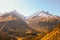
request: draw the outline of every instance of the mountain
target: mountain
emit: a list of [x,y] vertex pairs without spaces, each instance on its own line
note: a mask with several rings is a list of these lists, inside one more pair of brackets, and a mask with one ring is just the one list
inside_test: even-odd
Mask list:
[[[11,39],[11,40],[14,40],[17,39],[18,40],[24,39],[24,40],[35,40],[36,39],[36,40],[40,40],[41,38],[44,39],[46,36],[50,35],[52,32],[55,36],[56,34],[54,34],[55,32],[54,30],[59,26],[55,26],[59,24],[60,25],[60,17],[58,16],[50,14],[49,12],[45,12],[45,11],[39,11],[34,14],[32,16],[29,17],[26,17],[22,15],[15,10],[14,11],[10,11],[10,12],[5,12],[6,13],[0,16],[0,40],[5,40],[6,39],[8,40]],[[58,32],[59,29],[56,32]],[[52,37],[53,35],[51,35]],[[6,37],[8,37],[6,38]],[[14,39],[14,38],[16,38]],[[53,33],[54,32],[54,33]],[[54,38],[54,37],[53,37]],[[7,39],[8,38],[8,39]],[[49,39],[50,39],[50,38]]]
[[19,13],[15,10],[13,11],[8,12],[10,13],[5,13],[5,14],[1,16],[5,17],[10,16],[10,15],[19,19],[19,18],[24,19],[24,16]]
[[[6,12],[1,16],[0,17],[1,20],[0,21],[4,21],[3,20],[4,17],[5,21],[9,20],[11,18],[23,19],[22,20],[24,19],[24,16],[19,13],[15,10],[14,11]],[[8,20],[8,18],[9,18],[9,19]]]
[[43,11],[39,11],[37,12],[31,16],[29,17],[28,22],[28,24],[32,27],[29,27],[35,30],[40,32],[47,33],[53,30],[56,26],[56,25],[60,23],[60,17],[55,15],[53,15],[48,12]]
[[32,15],[29,17],[32,18],[41,16],[45,16],[48,17],[46,16],[50,17],[54,17],[52,16],[56,17],[60,17],[59,16],[50,14],[48,11],[46,13],[44,10],[40,11],[40,10],[36,12]]
[[[5,15],[0,16],[0,35],[3,33],[9,35],[16,36],[29,35],[26,33],[35,33],[36,31],[28,27],[29,25],[25,22],[24,17],[24,16],[19,13],[15,10],[8,13],[3,14]],[[2,33],[1,34],[1,32],[2,32]]]
[[36,37],[32,37],[31,40],[60,40],[60,39],[59,35],[60,37],[59,29],[60,31],[59,27],[60,25],[59,23],[57,26],[56,24],[56,28],[50,32],[44,35],[45,36],[40,35],[34,36]]

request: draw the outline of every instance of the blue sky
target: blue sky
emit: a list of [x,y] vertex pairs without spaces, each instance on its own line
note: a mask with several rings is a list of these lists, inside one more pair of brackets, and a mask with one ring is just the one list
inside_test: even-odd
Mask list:
[[14,10],[16,10],[20,13],[25,16],[29,16],[38,11],[39,10],[43,10],[48,11],[52,14],[60,16],[60,0],[0,0],[0,12],[8,12]]

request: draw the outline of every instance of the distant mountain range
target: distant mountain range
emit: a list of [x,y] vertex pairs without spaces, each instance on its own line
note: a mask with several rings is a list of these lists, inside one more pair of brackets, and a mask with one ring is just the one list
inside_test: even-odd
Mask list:
[[1,16],[0,17],[0,36],[2,31],[3,32],[7,34],[8,35],[12,35],[17,36],[21,35],[19,36],[24,35],[28,33],[32,33],[30,34],[35,33],[47,33],[51,31],[55,28],[56,28],[56,25],[60,23],[60,17],[55,15],[53,15],[48,12],[43,11],[39,11],[29,17],[26,17],[22,15],[15,10],[14,11],[8,12],[6,13]]

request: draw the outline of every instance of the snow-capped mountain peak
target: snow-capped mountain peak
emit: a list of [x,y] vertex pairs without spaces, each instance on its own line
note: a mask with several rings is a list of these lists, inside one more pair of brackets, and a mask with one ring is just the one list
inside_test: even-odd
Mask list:
[[57,16],[55,15],[50,14],[48,11],[46,13],[43,9],[42,11],[38,11],[36,12],[31,16],[30,17],[30,18],[41,17],[52,18],[57,18]]

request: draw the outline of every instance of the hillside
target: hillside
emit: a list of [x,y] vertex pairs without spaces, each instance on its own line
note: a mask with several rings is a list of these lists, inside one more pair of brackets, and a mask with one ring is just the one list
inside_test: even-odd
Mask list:
[[40,39],[43,40],[60,40],[60,36],[59,38],[60,34],[60,31],[59,33],[60,29],[59,26],[60,28],[60,24],[58,24],[57,27],[58,28],[56,28],[52,31],[46,35],[42,38]]
[[50,14],[49,13],[49,12],[40,11],[42,12],[37,11],[39,12],[34,13],[37,15],[33,15],[35,16],[29,18],[28,20],[28,24],[32,27],[29,27],[39,32],[47,33],[53,30],[56,26],[56,25],[60,23],[60,17]]
[[[56,40],[58,39],[59,40],[59,36],[56,35],[60,35],[59,33],[60,25],[60,17],[55,15],[50,14],[49,12],[41,11],[36,12],[36,13],[29,17],[26,17],[22,15],[15,10],[14,11],[8,12],[4,14],[1,16],[0,17],[0,40],[53,40],[54,37],[54,40],[55,40],[56,37]],[[58,37],[58,38],[57,39],[57,37]]]
[[17,36],[15,37],[19,36],[23,36],[24,34],[24,36],[28,34],[29,33],[36,33],[36,31],[28,27],[29,26],[25,21],[22,15],[21,15],[17,12],[14,11],[10,12],[6,14],[2,15],[0,19],[1,19],[0,22],[0,32],[3,32],[5,34],[6,33],[8,35]]

